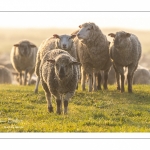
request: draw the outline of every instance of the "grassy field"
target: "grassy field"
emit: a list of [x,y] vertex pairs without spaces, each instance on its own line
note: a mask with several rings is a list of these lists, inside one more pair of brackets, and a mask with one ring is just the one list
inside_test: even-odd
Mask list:
[[80,86],[75,95],[69,103],[69,110],[68,115],[56,115],[56,105],[54,99],[53,101],[54,113],[48,113],[47,109],[47,105],[42,87],[40,86],[38,94],[34,94],[34,86],[4,85],[0,85],[0,132],[64,132],[126,132],[150,132],[150,85],[134,85],[133,88],[134,93],[130,94],[127,91],[127,86],[125,93],[121,93],[117,91],[115,85],[111,86],[108,86],[109,90],[105,91],[104,90],[91,93],[86,91],[82,92]]

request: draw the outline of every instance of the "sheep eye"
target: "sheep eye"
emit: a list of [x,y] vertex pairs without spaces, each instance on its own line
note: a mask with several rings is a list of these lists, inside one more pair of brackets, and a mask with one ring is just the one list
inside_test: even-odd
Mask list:
[[86,29],[89,30],[90,30],[90,28]]

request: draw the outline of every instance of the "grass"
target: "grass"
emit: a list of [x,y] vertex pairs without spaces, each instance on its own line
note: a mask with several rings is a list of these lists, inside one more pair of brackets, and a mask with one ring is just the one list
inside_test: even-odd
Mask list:
[[64,132],[126,132],[150,132],[150,85],[134,85],[133,88],[134,93],[130,94],[127,91],[127,86],[125,93],[121,93],[117,91],[115,85],[111,86],[109,84],[109,90],[105,91],[104,90],[90,93],[86,91],[81,91],[81,87],[77,90],[75,95],[69,103],[69,110],[68,115],[56,115],[56,105],[53,99],[54,113],[48,113],[47,109],[47,105],[44,93],[41,86],[40,86],[38,95],[33,93],[34,86],[2,85],[0,85],[0,132]]

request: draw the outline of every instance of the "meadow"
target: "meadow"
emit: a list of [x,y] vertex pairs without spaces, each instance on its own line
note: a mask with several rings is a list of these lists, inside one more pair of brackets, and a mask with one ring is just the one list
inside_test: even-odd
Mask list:
[[127,86],[125,93],[121,93],[116,90],[116,85],[108,85],[109,90],[104,91],[104,90],[89,93],[88,91],[81,91],[80,85],[74,96],[69,103],[69,110],[67,115],[62,114],[60,115],[56,114],[56,103],[53,97],[53,101],[54,113],[49,113],[47,110],[47,105],[42,87],[40,86],[38,94],[34,94],[34,85],[30,86],[8,85],[0,85],[0,132],[46,132],[53,133],[60,132],[58,133],[71,132],[89,132],[87,133],[96,132],[132,132],[130,133],[139,132],[150,132],[150,85],[134,85],[133,88],[134,93],[130,94],[127,91]]
[[[47,104],[45,98],[44,92],[41,86],[39,88],[39,93],[34,95],[34,85],[28,86],[10,85],[0,84],[0,132],[60,132],[114,132],[150,132],[150,85],[133,85],[133,94],[128,94],[126,85],[126,89],[125,93],[121,93],[117,91],[115,85],[108,85],[109,90],[104,91],[104,90],[99,91],[90,93],[86,91],[81,91],[81,87],[77,90],[75,95],[69,103],[69,110],[68,115],[57,115],[55,111],[56,111],[56,106],[55,101],[53,98],[54,113],[49,113],[47,110]],[[22,28],[18,29],[8,28],[0,28],[0,41],[1,45],[0,50],[0,59],[5,53],[8,57],[5,58],[9,59],[9,57],[12,45],[22,39],[29,39],[38,46],[45,39],[52,36],[54,34],[70,34],[77,29],[71,29],[48,28],[42,29]],[[112,32],[116,32],[122,30],[136,34],[139,38],[141,42],[143,51],[142,57],[139,63],[150,69],[149,65],[150,44],[149,40],[150,35],[150,31],[129,29],[107,28],[102,28],[103,33],[107,36],[108,40],[112,42],[114,40],[106,35]]]

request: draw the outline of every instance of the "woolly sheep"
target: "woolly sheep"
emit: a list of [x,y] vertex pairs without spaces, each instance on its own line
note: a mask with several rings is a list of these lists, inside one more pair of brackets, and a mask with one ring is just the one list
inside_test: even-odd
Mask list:
[[4,66],[0,65],[0,84],[11,84],[12,82],[12,74],[10,70]]
[[75,58],[77,58],[76,50],[75,45],[73,40],[76,35],[60,35],[54,34],[53,37],[48,38],[42,42],[40,46],[39,47],[36,60],[36,65],[35,70],[37,77],[37,79],[34,92],[37,93],[38,93],[38,87],[40,79],[39,73],[39,69],[41,61],[44,55],[51,50],[59,48],[64,50],[68,52]]
[[33,73],[34,73],[36,57],[37,52],[37,48],[36,45],[31,42],[27,40],[21,40],[21,41],[13,45],[11,52],[10,58],[11,60],[11,62],[14,68],[19,74],[19,82],[21,86],[22,84],[22,74],[24,71],[24,80],[23,84],[26,85],[27,81],[27,75],[29,72],[29,78],[28,85],[30,85],[30,81]]
[[78,70],[77,65],[79,64],[74,57],[73,57],[66,51],[59,49],[55,49],[46,53],[43,58],[39,69],[42,86],[44,90],[48,106],[48,110],[49,112],[53,112],[52,101],[51,99],[52,95],[56,98],[57,108],[57,113],[60,114],[61,114],[62,108],[62,100],[64,100],[64,114],[67,114],[68,102],[70,98],[74,95],[77,84],[78,78]]
[[111,48],[110,49],[110,55],[113,62],[113,64],[116,74],[117,85],[117,89],[120,90],[120,84],[119,79],[121,74],[121,92],[124,92],[124,81],[125,77],[124,75],[124,71],[123,67],[127,67],[128,69],[127,79],[128,81],[128,92],[131,93],[132,91],[132,85],[133,75],[138,65],[139,59],[140,59],[142,50],[141,45],[136,35],[122,31],[120,31],[115,34],[113,33],[111,33],[108,35],[114,38],[114,42]]
[[[149,69],[146,68],[139,65],[138,66],[138,67],[134,73],[133,80],[133,84],[150,84],[150,74]],[[127,79],[125,79],[125,83],[127,84]],[[127,73],[128,72],[125,72],[125,76]]]
[[133,79],[133,84],[150,84],[150,74],[149,70],[145,68],[140,68],[142,69],[137,69],[134,74]]
[[96,83],[96,74],[101,71],[100,70],[104,71],[104,83],[103,85],[104,89],[107,89],[107,85],[108,75],[109,70],[112,64],[110,59],[109,52],[109,44],[110,44],[106,37],[95,23],[85,23],[79,26],[80,29],[79,32],[76,31],[73,33],[77,33],[77,37],[75,40],[77,51],[78,61],[80,61],[82,65],[81,72],[81,82],[82,90],[85,90],[85,84],[86,74],[88,74],[89,82],[88,91],[91,92],[92,90],[92,75],[93,77],[93,91],[95,91],[97,90]]

